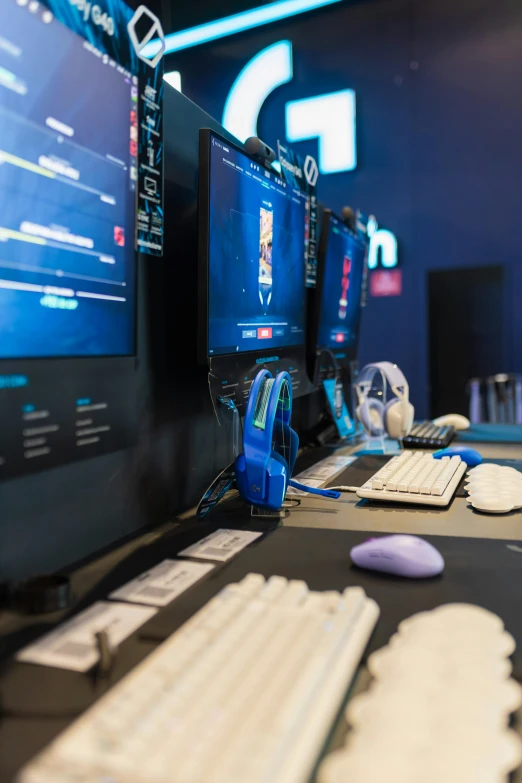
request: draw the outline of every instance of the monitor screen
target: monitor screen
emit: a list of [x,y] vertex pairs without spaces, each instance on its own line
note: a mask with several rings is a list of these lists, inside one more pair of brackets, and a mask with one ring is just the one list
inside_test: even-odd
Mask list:
[[307,196],[284,182],[278,173],[266,170],[263,166],[217,135],[210,133],[209,231],[208,240],[208,356],[279,348],[305,344],[305,276],[308,233]]
[[357,344],[361,309],[361,296],[366,250],[364,241],[347,228],[342,221],[331,213],[325,220],[326,244],[323,257],[322,286],[317,344],[318,348],[355,348]]
[[0,359],[44,357],[121,355],[134,353],[135,329],[135,247],[137,124],[137,88],[132,75],[54,18],[42,3],[2,0],[0,8]]

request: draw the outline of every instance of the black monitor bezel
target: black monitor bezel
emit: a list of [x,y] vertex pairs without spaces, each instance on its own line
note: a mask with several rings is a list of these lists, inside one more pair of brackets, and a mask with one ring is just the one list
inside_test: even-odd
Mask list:
[[[345,348],[341,346],[319,345],[318,341],[322,310],[322,303],[329,234],[331,218],[335,218],[354,239],[354,240],[363,244],[361,237],[346,225],[342,218],[329,208],[324,208],[320,239],[318,249],[317,281],[314,297],[313,313],[310,322],[312,326],[310,338],[310,345],[315,357],[325,350],[330,351],[335,355],[336,350],[345,354],[341,363],[345,364],[355,360],[358,353],[358,338],[355,345]],[[357,332],[359,336],[362,309],[360,305],[357,326]]]
[[[210,234],[210,142],[212,135],[259,166],[260,160],[247,153],[242,146],[231,141],[226,137],[210,128],[201,128],[199,135],[198,207],[198,363],[202,365],[208,365],[211,360],[239,355],[246,356],[262,355],[267,349],[259,348],[252,351],[241,351],[236,353],[218,354],[209,355],[209,256]],[[305,349],[307,340],[306,279],[305,261],[303,256],[303,311],[305,323],[302,341],[292,346],[271,346],[270,351],[282,351],[288,348],[294,350]],[[275,170],[269,169],[276,175]]]

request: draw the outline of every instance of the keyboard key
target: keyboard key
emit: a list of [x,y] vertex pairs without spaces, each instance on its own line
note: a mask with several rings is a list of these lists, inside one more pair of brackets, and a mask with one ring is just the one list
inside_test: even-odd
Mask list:
[[[448,505],[456,490],[460,479],[465,474],[466,466],[458,456],[446,457],[438,461],[428,452],[405,452],[404,455],[393,458],[357,491],[359,497],[383,501],[390,501],[442,506]],[[522,492],[514,496],[514,502],[522,504]]]

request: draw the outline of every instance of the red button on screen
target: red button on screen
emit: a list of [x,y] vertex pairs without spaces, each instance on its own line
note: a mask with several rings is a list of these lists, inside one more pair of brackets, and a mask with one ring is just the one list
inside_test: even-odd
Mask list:
[[258,331],[258,339],[271,339],[272,337],[272,328],[259,328]]

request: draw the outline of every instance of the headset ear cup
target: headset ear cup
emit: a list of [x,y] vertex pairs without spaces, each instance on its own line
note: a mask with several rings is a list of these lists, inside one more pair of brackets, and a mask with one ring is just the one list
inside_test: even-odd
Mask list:
[[386,430],[392,439],[398,440],[406,437],[409,433],[413,424],[414,414],[414,407],[410,402],[406,403],[406,414],[404,417],[404,407],[400,400],[396,398],[387,403],[384,413],[384,419]]
[[247,500],[250,500],[250,495],[248,483],[248,479],[246,461],[244,454],[242,453],[236,458],[235,465],[235,474],[237,487],[242,497]]
[[290,453],[288,461],[289,479],[293,474],[294,469],[298,451],[299,447],[299,437],[296,431],[289,426],[287,427],[290,440]]
[[396,397],[386,404],[384,412],[384,420],[385,428],[388,434],[392,439],[396,440],[403,437],[404,422],[403,421],[403,408],[401,402]]
[[379,437],[385,434],[384,419],[384,406],[382,402],[374,398],[368,398],[357,408],[357,415],[367,433],[373,437]]
[[410,432],[413,426],[415,414],[415,408],[409,401],[407,404],[407,413],[406,418],[405,433],[403,437],[406,437]]
[[277,453],[276,451],[272,451],[268,466],[268,477],[267,475],[268,491],[267,506],[271,508],[280,509],[285,498],[289,480],[290,480],[289,465],[282,455]]

